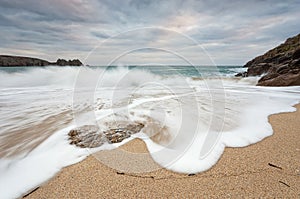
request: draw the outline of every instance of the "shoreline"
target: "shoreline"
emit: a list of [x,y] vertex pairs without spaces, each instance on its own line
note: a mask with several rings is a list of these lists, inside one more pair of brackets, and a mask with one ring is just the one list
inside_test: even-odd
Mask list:
[[[273,135],[255,144],[240,148],[230,148],[226,147],[224,152],[217,164],[207,171],[193,175],[181,174],[172,172],[165,169],[161,169],[148,173],[142,173],[134,174],[126,172],[120,172],[105,165],[96,159],[94,155],[91,155],[84,160],[78,163],[62,169],[58,174],[35,190],[28,194],[26,198],[76,198],[123,197],[184,197],[202,196],[211,197],[239,197],[243,196],[252,197],[287,197],[296,198],[300,196],[300,190],[299,186],[300,178],[300,167],[299,163],[300,155],[300,123],[298,122],[300,118],[300,104],[296,104],[297,111],[289,113],[282,113],[271,115],[268,119],[273,128]],[[143,141],[135,139],[120,147],[120,149],[131,152],[144,154],[145,159],[151,157],[147,153],[147,149]],[[128,166],[133,166],[134,164],[125,159],[123,162],[127,162]],[[109,157],[114,157],[112,153],[108,153]]]

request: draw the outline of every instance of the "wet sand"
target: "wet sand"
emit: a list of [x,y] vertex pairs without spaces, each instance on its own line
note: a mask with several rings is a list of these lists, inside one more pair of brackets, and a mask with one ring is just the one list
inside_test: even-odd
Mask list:
[[[280,198],[300,198],[300,109],[300,104],[297,104],[297,112],[279,114],[270,116],[269,119],[272,125],[274,132],[273,136],[269,137],[258,143],[242,148],[226,148],[224,153],[218,163],[208,171],[194,175],[179,174],[159,168],[152,160],[147,152],[145,144],[139,140],[134,140],[124,145],[120,149],[105,153],[99,156],[109,163],[119,159],[117,166],[122,169],[125,165],[128,170],[118,171],[107,166],[93,156],[91,156],[79,163],[65,168],[49,181],[27,196],[26,198],[134,198],[138,197],[145,198],[179,197],[200,198],[232,198],[257,197]],[[149,169],[154,168],[159,169],[149,173],[131,173],[131,168],[137,165],[138,162],[143,162]],[[139,159],[130,159],[132,156],[124,156],[124,153],[129,154],[134,152]]]

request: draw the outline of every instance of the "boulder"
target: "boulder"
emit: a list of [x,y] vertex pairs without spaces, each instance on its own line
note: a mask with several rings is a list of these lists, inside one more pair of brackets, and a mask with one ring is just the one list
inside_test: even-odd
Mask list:
[[260,86],[291,86],[300,85],[300,73],[295,74],[291,72],[292,73],[288,73],[281,75],[275,75],[271,78],[266,78],[262,80],[259,81],[257,85]]
[[97,126],[91,125],[86,125],[72,130],[68,133],[70,144],[75,145],[82,148],[93,148],[101,146],[105,141],[106,143],[106,139],[102,132],[101,132]]
[[109,128],[109,129],[104,131],[100,130],[97,126],[93,125],[86,125],[76,128],[72,130],[68,133],[70,144],[75,145],[78,147],[85,148],[93,148],[98,147],[102,145],[106,142],[111,144],[113,143],[117,143],[121,142],[125,139],[130,137],[133,134],[140,132],[141,130],[144,126],[144,124],[136,122],[132,123],[129,123],[121,127],[118,124],[114,127]]

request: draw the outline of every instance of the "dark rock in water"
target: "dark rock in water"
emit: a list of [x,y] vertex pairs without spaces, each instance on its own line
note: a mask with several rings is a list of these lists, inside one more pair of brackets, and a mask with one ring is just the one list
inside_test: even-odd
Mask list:
[[51,65],[66,66],[79,66],[84,65],[79,61],[81,60],[76,59],[67,61],[63,59],[59,59],[55,62],[51,62],[44,60],[36,58],[27,57],[15,56],[4,55],[0,55],[0,66],[6,66],[4,67],[15,66],[47,66]]
[[63,59],[59,59],[54,63],[52,63],[52,65],[65,66],[79,66],[84,65],[79,61],[81,60],[76,59],[67,61]]
[[144,124],[140,123],[136,123],[138,124],[129,124],[126,126],[122,128],[110,129],[104,132],[105,135],[108,140],[109,143],[116,143],[121,142],[125,139],[129,137],[133,134],[138,133],[144,126]]
[[262,86],[293,86],[300,85],[300,33],[297,36],[287,39],[286,42],[273,49],[269,51],[263,55],[259,56],[252,60],[247,63],[244,67],[249,68],[245,74],[237,74],[236,76],[244,77],[245,76],[256,76],[263,75],[259,81],[257,85]]
[[247,77],[248,75],[248,73],[246,72],[242,72],[237,74],[236,73],[235,77]]
[[108,130],[104,131],[101,131],[97,126],[91,125],[86,125],[72,130],[68,133],[69,137],[69,140],[71,140],[70,144],[72,144],[82,148],[93,148],[101,146],[104,142],[113,143],[117,143],[121,142],[125,139],[130,137],[133,134],[140,132],[140,131],[144,126],[144,124],[140,123],[132,123],[125,125],[122,127],[112,128]]
[[69,137],[69,140],[71,140],[70,144],[72,144],[82,148],[93,148],[101,146],[106,140],[106,138],[97,126],[91,125],[86,125],[72,130],[68,133]]
[[109,130],[104,132],[104,133],[107,138],[109,143],[117,143],[121,142],[125,139],[130,137],[130,135],[126,130],[126,129],[111,129]]

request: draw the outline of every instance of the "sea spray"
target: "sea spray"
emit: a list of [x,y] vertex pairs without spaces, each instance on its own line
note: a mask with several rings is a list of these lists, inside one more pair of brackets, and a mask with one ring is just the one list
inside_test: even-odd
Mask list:
[[[173,171],[185,173],[195,173],[209,169],[218,161],[226,146],[233,147],[242,147],[259,141],[272,134],[272,128],[268,122],[268,115],[276,113],[294,111],[293,105],[299,102],[300,96],[300,87],[278,88],[268,88],[254,86],[258,78],[247,78],[241,79],[233,77],[234,71],[243,69],[236,67],[224,68],[222,77],[214,77],[215,72],[203,67],[200,76],[194,68],[178,67],[163,70],[159,67],[152,67],[114,67],[110,68],[100,67],[91,68],[65,67],[25,68],[16,70],[10,69],[0,71],[1,80],[0,85],[1,92],[0,97],[1,114],[0,143],[1,152],[0,167],[0,190],[7,190],[0,196],[4,198],[13,198],[24,194],[53,176],[63,167],[78,162],[94,151],[113,149],[136,137],[144,140],[153,159],[162,166]],[[84,125],[96,125],[103,129],[108,129],[111,121],[116,122],[120,121],[141,122],[145,126],[139,133],[120,143],[114,144],[105,143],[98,148],[87,150],[71,145],[67,135],[71,130]],[[201,154],[206,138],[213,134],[217,137],[204,154]],[[83,81],[79,87],[75,87],[79,71]],[[97,80],[96,88],[90,89],[93,84]],[[92,96],[92,100],[85,97]],[[222,106],[213,106],[220,103]],[[96,74],[100,74],[101,80]]]

